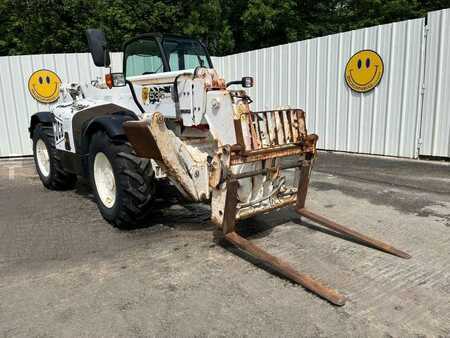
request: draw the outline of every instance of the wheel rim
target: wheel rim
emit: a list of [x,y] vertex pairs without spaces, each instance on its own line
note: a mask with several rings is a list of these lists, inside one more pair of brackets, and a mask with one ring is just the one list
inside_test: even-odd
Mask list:
[[104,153],[100,152],[96,154],[94,162],[94,178],[95,184],[97,191],[99,197],[104,206],[108,208],[112,208],[115,202],[116,198],[116,186],[113,169],[110,162]]
[[36,157],[38,166],[40,171],[43,176],[48,177],[50,173],[50,162],[49,153],[46,145],[42,139],[38,139],[36,145]]

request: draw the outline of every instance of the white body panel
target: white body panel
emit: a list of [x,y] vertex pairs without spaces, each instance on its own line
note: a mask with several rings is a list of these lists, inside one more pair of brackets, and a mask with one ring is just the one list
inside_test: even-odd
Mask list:
[[[160,112],[166,118],[173,119],[177,118],[176,107],[173,98],[174,82],[178,75],[178,91],[180,99],[180,117],[183,121],[184,126],[191,126],[200,124],[203,120],[206,107],[206,95],[204,89],[204,79],[192,80],[193,70],[172,72],[131,77],[129,79],[133,86],[138,101],[146,114],[151,116],[155,112]],[[142,118],[142,113],[132,96],[129,86],[108,88],[105,84],[97,80],[89,83],[79,85],[74,83],[61,86],[61,98],[58,105],[52,109],[56,122],[54,126],[57,149],[76,153],[76,148],[73,130],[73,119],[75,115],[83,111],[109,104],[113,104],[135,114],[138,118]],[[75,98],[69,94],[78,88],[78,94]],[[69,141],[65,141],[65,136]]]
[[[185,71],[137,76],[128,79],[135,93],[136,103],[129,86],[108,88],[105,84],[98,81],[80,85],[74,84],[62,86],[61,102],[52,110],[55,120],[54,126],[56,146],[58,150],[77,153],[80,142],[76,137],[83,137],[80,131],[93,117],[102,116],[121,111],[132,112],[137,118],[151,121],[154,114],[162,115],[166,120],[181,121],[181,133],[177,138],[175,129],[164,132],[154,126],[152,132],[165,159],[160,168],[155,168],[159,178],[164,176],[160,169],[170,167],[178,175],[174,182],[184,194],[195,200],[207,200],[210,196],[208,181],[208,156],[214,155],[208,147],[215,144],[219,147],[236,144],[234,118],[236,106],[228,90],[213,88],[213,82],[217,83],[218,76],[214,70],[204,70],[194,78],[194,71]],[[247,204],[268,194],[273,190],[272,183],[261,177],[241,180],[238,193],[240,203]],[[233,172],[238,173],[262,168],[262,162],[234,166]],[[208,124],[208,130],[198,129],[189,127]],[[178,94],[178,104],[176,104],[176,94]],[[194,140],[186,143],[182,140]],[[244,133],[249,131],[244,127]],[[202,142],[195,141],[203,138]]]
[[205,117],[210,129],[210,131],[213,136],[219,143],[219,145],[232,145],[236,144],[236,138],[233,119],[233,105],[228,91],[223,90],[221,91],[211,91],[207,93],[206,112]]

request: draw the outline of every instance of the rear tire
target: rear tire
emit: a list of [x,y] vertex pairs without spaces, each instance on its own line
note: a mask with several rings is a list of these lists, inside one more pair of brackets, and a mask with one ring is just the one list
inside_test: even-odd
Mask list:
[[55,140],[52,126],[38,124],[33,131],[33,153],[36,169],[43,184],[46,188],[53,190],[65,190],[73,188],[75,185],[78,177],[74,174],[66,172],[63,167],[55,147]]
[[144,223],[152,212],[151,207],[154,190],[154,175],[150,160],[137,157],[131,147],[125,140],[111,140],[105,132],[97,132],[92,137],[90,145],[89,158],[90,181],[100,211],[103,217],[114,226],[121,229],[135,228]]

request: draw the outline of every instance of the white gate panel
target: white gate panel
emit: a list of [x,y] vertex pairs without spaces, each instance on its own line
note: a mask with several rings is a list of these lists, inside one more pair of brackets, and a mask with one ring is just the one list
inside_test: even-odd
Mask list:
[[427,53],[426,62],[423,115],[422,124],[422,146],[420,151],[420,155],[444,157],[450,157],[450,37],[450,9],[434,12],[428,13]]
[[[224,57],[218,64],[218,68],[227,80],[235,80],[247,75],[255,77],[256,88],[250,89],[250,94],[254,99],[253,110],[259,110],[275,108],[287,105],[304,109],[307,113],[308,129],[312,132],[319,134],[319,147],[323,149],[352,152],[407,157],[417,157],[417,124],[420,114],[420,102],[419,98],[421,66],[423,57],[422,48],[424,29],[424,19],[417,19],[347,32]],[[371,49],[377,51],[384,60],[385,72],[379,86],[369,93],[355,93],[345,83],[344,74],[346,63],[353,54],[362,49]]]

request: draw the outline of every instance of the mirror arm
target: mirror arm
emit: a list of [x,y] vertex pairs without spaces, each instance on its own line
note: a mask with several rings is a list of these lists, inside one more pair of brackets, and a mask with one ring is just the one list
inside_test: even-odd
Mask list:
[[238,84],[243,85],[241,86],[245,88],[249,88],[253,87],[254,83],[254,81],[252,77],[246,76],[247,77],[242,77],[242,79],[240,80],[231,81],[226,83],[226,87],[228,87],[231,85]]
[[233,80],[235,81],[230,81],[226,83],[226,87],[229,87],[230,85],[241,84],[242,84],[242,80]]
[[104,61],[109,60],[109,63],[104,65],[105,68],[109,68],[111,74],[111,68],[110,63],[111,63],[109,50],[106,44],[103,45],[104,53]]

